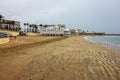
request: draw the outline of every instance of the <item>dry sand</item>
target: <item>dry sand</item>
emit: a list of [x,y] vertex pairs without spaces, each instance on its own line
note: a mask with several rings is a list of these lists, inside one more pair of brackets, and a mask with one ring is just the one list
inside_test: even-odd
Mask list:
[[19,37],[17,41],[19,42],[17,42],[13,41],[6,46],[1,46],[0,53],[0,80],[120,80],[120,53],[117,52],[113,50],[108,49],[105,47],[101,45],[93,43],[90,42],[85,40],[81,37],[62,38],[58,37],[59,38],[53,37],[31,37],[33,38],[27,37]]

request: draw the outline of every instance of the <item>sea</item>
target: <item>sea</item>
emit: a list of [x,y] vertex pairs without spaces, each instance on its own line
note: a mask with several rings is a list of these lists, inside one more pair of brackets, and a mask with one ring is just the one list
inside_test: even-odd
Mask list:
[[96,42],[101,43],[103,43],[107,45],[107,47],[116,49],[116,50],[120,52],[120,36],[88,36],[83,38],[85,38],[85,39]]

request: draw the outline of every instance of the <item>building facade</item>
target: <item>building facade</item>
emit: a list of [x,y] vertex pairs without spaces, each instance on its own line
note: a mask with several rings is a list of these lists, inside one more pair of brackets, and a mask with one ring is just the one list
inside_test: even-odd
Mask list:
[[70,36],[71,32],[70,34],[70,30],[66,27],[67,26],[63,24],[59,24],[57,25],[45,25],[39,26],[39,31],[41,35],[46,36]]
[[4,19],[4,17],[1,17],[0,20],[0,29],[8,30],[15,31],[19,31],[21,29],[20,26],[20,22],[18,21],[12,20]]

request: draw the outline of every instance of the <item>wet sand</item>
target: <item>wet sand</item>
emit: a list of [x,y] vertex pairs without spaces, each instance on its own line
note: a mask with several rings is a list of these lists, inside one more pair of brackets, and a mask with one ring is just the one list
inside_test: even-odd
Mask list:
[[[60,38],[53,37],[55,38],[47,37],[45,38],[47,39],[40,37],[43,39],[41,40],[41,39],[37,37],[36,42],[32,39],[30,38],[28,39],[32,41],[29,43],[24,42],[25,38],[23,40],[22,38],[24,44],[20,44],[20,45],[17,44],[13,46],[13,43],[9,44],[9,47],[5,46],[7,47],[2,46],[0,50],[0,80],[120,80],[120,53],[117,52],[113,50],[107,49],[105,46],[89,42],[89,41],[83,39],[83,37],[79,37],[63,38],[58,37]],[[40,40],[42,41],[40,43],[39,39]],[[12,48],[10,47],[11,45],[12,47]],[[6,50],[7,48],[7,52]]]

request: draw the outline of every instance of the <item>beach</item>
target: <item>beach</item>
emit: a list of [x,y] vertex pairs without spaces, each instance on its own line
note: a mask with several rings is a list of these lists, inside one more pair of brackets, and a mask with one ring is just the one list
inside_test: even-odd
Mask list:
[[69,38],[61,37],[51,37],[37,36],[33,36],[25,37],[27,36],[23,37],[19,37],[16,39],[11,40],[9,43],[4,44],[0,45],[0,80],[120,80],[120,52],[115,51],[114,49],[110,49],[101,44],[93,43],[89,41],[84,39],[83,36],[73,36]]

